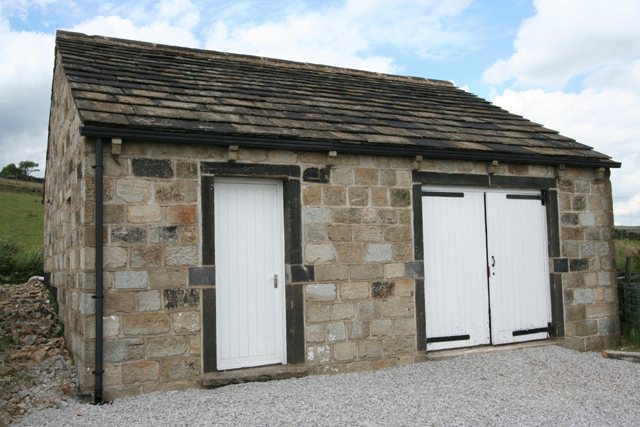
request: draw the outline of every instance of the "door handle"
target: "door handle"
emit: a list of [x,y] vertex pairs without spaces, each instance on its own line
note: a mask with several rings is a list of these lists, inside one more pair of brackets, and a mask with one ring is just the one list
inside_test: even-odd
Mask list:
[[491,257],[492,261],[492,265],[490,266],[495,267],[495,260],[494,256]]
[[277,288],[278,286],[278,278],[277,274],[274,274],[274,288]]

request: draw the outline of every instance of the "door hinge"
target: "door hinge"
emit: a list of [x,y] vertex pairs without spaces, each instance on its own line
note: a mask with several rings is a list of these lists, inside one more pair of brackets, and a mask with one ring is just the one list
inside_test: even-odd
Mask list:
[[547,327],[525,330],[513,331],[511,335],[516,336],[526,335],[545,332],[549,334],[551,336],[553,331],[552,324],[548,322]]
[[274,274],[274,288],[277,288],[278,286],[278,278],[277,274]]
[[437,337],[427,338],[427,343],[433,343],[446,342],[457,341],[468,340],[470,339],[470,335],[458,335],[456,336],[449,336]]
[[511,194],[507,194],[506,197],[508,199],[531,200],[540,200],[542,205],[544,206],[545,204],[545,194],[544,190],[542,190],[540,195],[531,195]]

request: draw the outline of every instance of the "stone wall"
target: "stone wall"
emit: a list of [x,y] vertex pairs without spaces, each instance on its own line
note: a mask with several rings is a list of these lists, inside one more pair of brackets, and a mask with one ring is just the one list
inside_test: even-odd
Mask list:
[[[566,345],[584,350],[600,347],[617,339],[618,325],[613,250],[611,238],[612,210],[609,180],[595,179],[594,170],[508,164],[489,167],[485,162],[429,160],[416,163],[413,158],[315,153],[275,150],[239,149],[237,163],[279,164],[298,165],[301,171],[302,241],[304,263],[314,267],[314,280],[304,282],[304,326],[308,372],[322,374],[378,369],[425,360],[424,352],[419,352],[416,328],[416,280],[422,279],[422,270],[414,258],[412,170],[465,174],[555,178],[557,174],[562,259],[552,262],[553,273],[562,275]],[[202,332],[203,288],[189,286],[189,268],[202,266],[201,228],[202,208],[200,187],[202,162],[228,163],[230,154],[228,147],[179,145],[124,140],[120,155],[113,155],[110,143],[104,145],[104,273],[105,398],[201,386],[203,375]],[[53,110],[46,194],[55,201],[47,206],[47,269],[59,291],[61,318],[66,326],[66,336],[82,375],[84,391],[93,389],[94,331],[94,262],[95,246],[93,216],[95,198],[94,163],[94,141],[77,137],[78,120],[71,105]],[[69,99],[67,82],[61,82],[54,101]]]
[[569,168],[559,172],[558,187],[558,199],[560,213],[562,255],[567,261],[560,269],[564,272],[562,280],[564,293],[566,346],[580,350],[595,350],[614,344],[618,339],[620,330],[615,265],[615,248],[613,238],[613,209],[611,187],[609,178],[595,179],[594,169]]
[[[416,349],[414,289],[415,285],[414,275],[407,276],[407,264],[413,261],[412,195],[411,159],[368,156],[339,155],[334,158],[306,153],[300,156],[302,161],[314,159],[317,167],[303,165],[304,260],[315,267],[315,284],[306,284],[306,325],[307,363],[319,373],[355,372],[413,363]],[[314,176],[327,176],[320,182],[310,182]],[[313,173],[322,167],[325,174]]]
[[[121,155],[112,155],[110,142],[104,145],[104,325],[105,399],[160,390],[199,387],[201,371],[201,290],[188,288],[188,269],[199,264],[198,193],[198,164],[192,158],[193,152],[190,146],[171,146],[142,142],[124,142]],[[87,315],[82,328],[84,340],[94,340],[95,318]],[[83,385],[87,389],[93,387],[92,369],[88,367],[84,371]],[[87,247],[84,268],[92,269],[93,248]],[[85,179],[89,190],[94,188],[94,175],[92,171]],[[86,156],[88,163],[94,162],[94,153]],[[94,141],[88,141],[89,153]]]
[[83,247],[90,243],[91,237],[88,231],[93,220],[94,203],[88,198],[83,179],[85,169],[89,167],[85,161],[85,144],[78,131],[81,122],[71,95],[71,89],[61,70],[60,58],[57,56],[54,75],[51,112],[49,123],[49,135],[45,184],[45,260],[44,267],[47,277],[57,289],[57,298],[60,320],[65,324],[65,341],[80,369],[87,356],[82,331],[83,316],[92,311],[90,294],[84,292],[92,292],[95,284],[95,274],[83,270],[79,264],[79,256]]

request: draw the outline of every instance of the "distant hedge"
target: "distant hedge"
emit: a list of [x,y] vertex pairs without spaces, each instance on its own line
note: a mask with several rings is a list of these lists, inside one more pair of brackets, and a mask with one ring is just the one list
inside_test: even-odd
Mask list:
[[0,174],[0,178],[30,182],[44,183],[44,178],[39,178],[26,175],[6,175]]
[[627,228],[629,229],[621,228],[614,228],[614,239],[619,240],[626,239],[636,241],[640,241],[640,228],[636,227],[634,228]]

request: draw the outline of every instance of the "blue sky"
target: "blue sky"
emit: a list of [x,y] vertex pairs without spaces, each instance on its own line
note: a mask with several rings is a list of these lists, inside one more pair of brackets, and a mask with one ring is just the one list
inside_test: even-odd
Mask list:
[[578,140],[623,162],[623,168],[612,172],[616,224],[640,226],[640,26],[640,3],[636,0],[404,0],[258,1],[140,0],[136,1],[0,0],[0,119],[0,166],[29,159],[44,165],[56,29],[199,48],[272,57],[453,81],[456,85],[512,111]]

